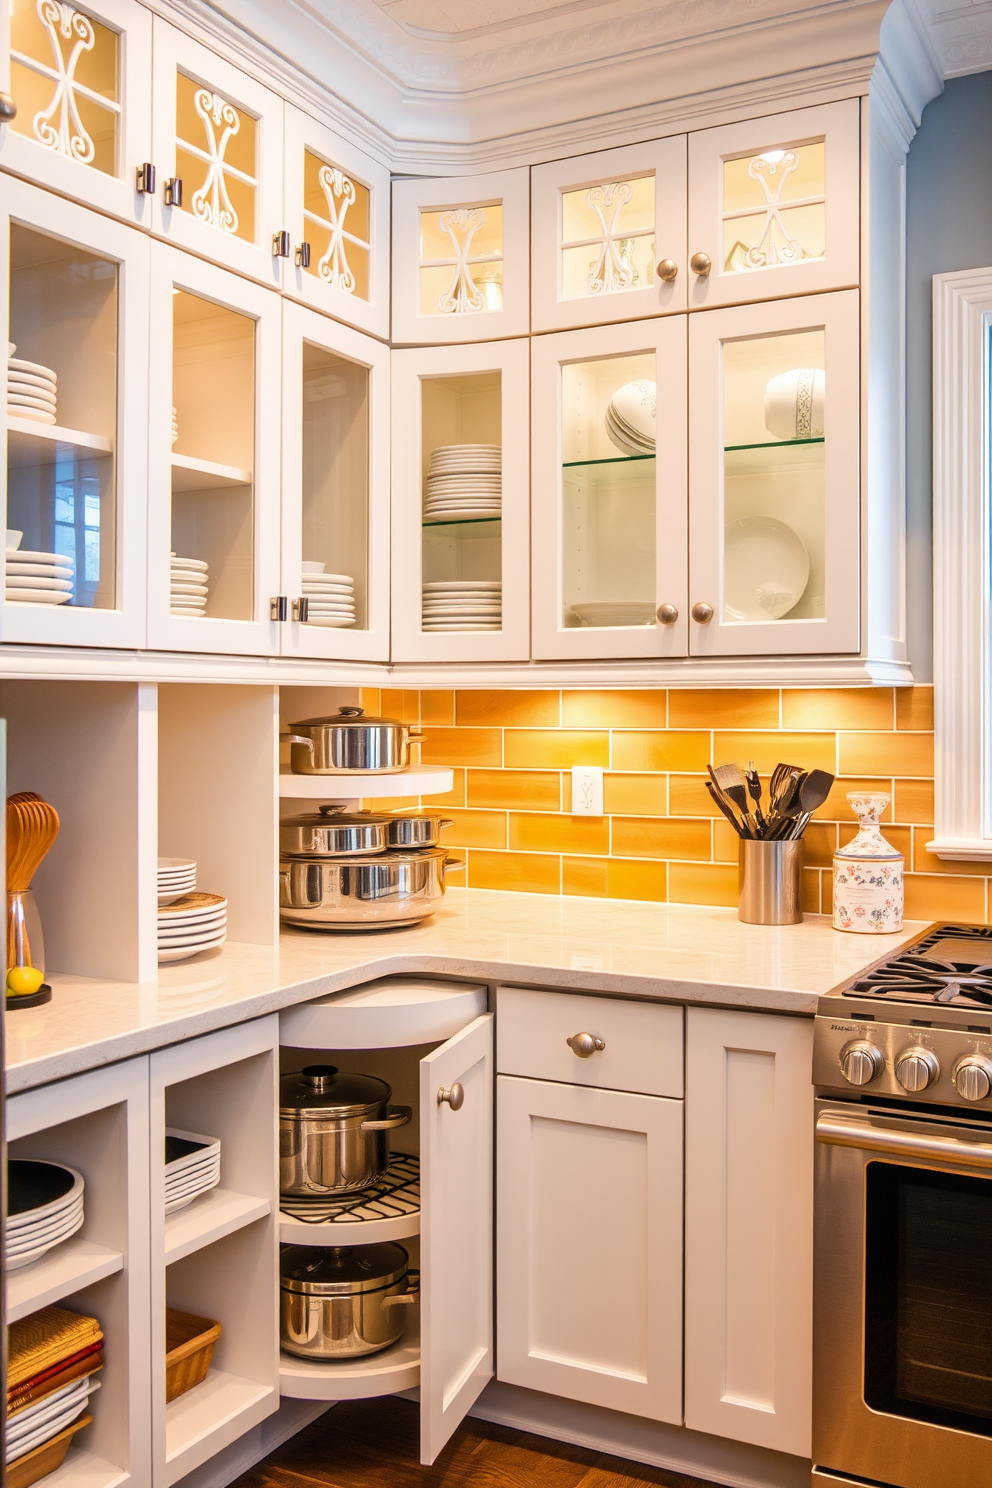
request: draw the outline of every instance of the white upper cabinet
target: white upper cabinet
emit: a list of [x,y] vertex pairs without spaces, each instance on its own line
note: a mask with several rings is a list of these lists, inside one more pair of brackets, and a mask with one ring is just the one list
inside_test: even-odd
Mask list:
[[288,226],[283,220],[283,102],[278,96],[158,17],[154,20],[153,153],[157,178],[153,227],[172,242],[273,286],[281,285],[283,261],[277,237]]
[[347,141],[289,104],[285,105],[284,224],[290,235],[290,257],[284,268],[284,289],[305,303],[386,340],[389,334],[390,172]]
[[686,579],[687,473],[686,456],[686,318],[678,315],[537,337],[532,344],[533,419],[532,462],[533,502],[533,653],[536,658],[679,657],[687,652]]
[[[288,622],[280,626],[282,653],[300,656],[387,660],[389,645],[389,350],[382,343],[285,299],[283,304],[282,567],[281,593],[289,600]],[[302,619],[302,600],[306,600],[307,619]]]
[[689,654],[703,656],[836,653],[858,651],[860,578],[859,291],[849,291],[712,311],[689,317],[690,606]]
[[0,264],[2,268],[2,340],[11,343],[5,425],[8,537],[17,552],[9,555],[2,625],[3,640],[81,646],[136,647],[144,644],[149,346],[148,341],[149,242],[145,234],[8,176],[0,189]]
[[396,180],[393,184],[393,294],[392,339],[396,345],[465,342],[526,335],[529,329],[529,170],[522,168],[472,177]]
[[728,304],[853,286],[859,283],[860,239],[859,105],[855,98],[838,103],[771,116],[689,134],[688,156],[689,186],[688,242],[690,307]]
[[540,331],[618,321],[686,309],[686,136],[680,135],[653,142],[596,153],[535,167],[532,172],[532,241],[533,329]]
[[151,12],[130,0],[100,0],[81,8],[62,0],[7,0],[0,4],[0,88],[12,95],[18,111],[12,123],[0,126],[0,166],[122,219],[151,224],[151,199],[135,190],[138,167],[151,160]]
[[265,655],[279,651],[280,627],[271,617],[271,599],[279,594],[281,299],[255,283],[158,242],[152,245],[152,359],[149,420],[149,645],[156,649]]

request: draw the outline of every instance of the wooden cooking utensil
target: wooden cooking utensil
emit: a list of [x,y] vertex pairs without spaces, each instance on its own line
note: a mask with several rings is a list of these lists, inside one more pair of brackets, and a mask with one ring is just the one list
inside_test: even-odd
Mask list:
[[24,893],[29,889],[35,873],[56,839],[59,829],[59,818],[56,809],[34,792],[22,792],[8,797],[6,819],[7,841],[7,893]]

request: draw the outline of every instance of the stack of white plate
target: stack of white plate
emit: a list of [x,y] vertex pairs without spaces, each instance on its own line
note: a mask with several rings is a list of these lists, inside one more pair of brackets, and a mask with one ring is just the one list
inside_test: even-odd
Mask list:
[[428,582],[422,586],[422,628],[425,633],[460,631],[496,630],[501,629],[501,581],[469,581]]
[[574,604],[569,607],[583,625],[594,627],[613,627],[647,625],[655,623],[655,607],[652,601],[592,601]]
[[6,533],[6,566],[5,597],[8,602],[62,604],[72,599],[74,567],[73,559],[58,554],[23,550],[19,547],[22,534],[8,529]]
[[329,627],[341,628],[354,625],[356,618],[354,580],[350,575],[325,573],[325,563],[305,560],[302,564],[302,595],[308,599],[308,623]]
[[425,519],[431,521],[477,520],[499,516],[501,511],[501,446],[474,443],[437,447],[431,454],[424,511]]
[[100,1388],[100,1382],[91,1376],[83,1376],[16,1412],[7,1419],[5,1430],[5,1461],[10,1464],[50,1441],[75,1421],[86,1408],[89,1396]]
[[158,913],[158,959],[160,963],[182,960],[219,945],[226,939],[226,923],[227,901],[223,896],[201,892],[186,893],[165,906],[160,903]]
[[218,1138],[166,1127],[165,1139],[165,1213],[169,1214],[188,1205],[200,1194],[220,1183],[221,1142]]
[[56,424],[57,378],[55,371],[41,365],[14,357],[16,345],[8,341],[7,410],[9,416],[50,424]]
[[8,1215],[5,1231],[4,1249],[7,1270],[18,1269],[36,1260],[49,1249],[73,1235],[83,1224],[84,1181],[81,1174],[65,1165],[37,1160],[11,1159],[8,1165]]
[[178,441],[178,423],[176,406],[172,404],[171,413],[171,442],[173,446]]
[[157,862],[157,884],[159,905],[170,904],[180,897],[193,891],[196,883],[196,861],[178,858],[160,857]]
[[621,386],[613,396],[607,408],[605,420],[607,433],[613,444],[627,454],[640,455],[654,455],[656,451],[656,412],[657,390],[655,381],[637,380]]
[[178,557],[174,551],[171,555],[170,594],[170,613],[191,616],[204,616],[207,610],[209,564],[199,559]]

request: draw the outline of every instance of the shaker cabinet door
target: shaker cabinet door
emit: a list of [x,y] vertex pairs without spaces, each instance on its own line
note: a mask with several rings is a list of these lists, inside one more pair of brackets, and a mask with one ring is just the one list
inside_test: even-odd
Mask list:
[[421,1461],[428,1465],[434,1461],[493,1374],[492,1258],[493,1184],[492,1139],[493,1077],[493,1016],[485,1013],[420,1062],[421,1172]]

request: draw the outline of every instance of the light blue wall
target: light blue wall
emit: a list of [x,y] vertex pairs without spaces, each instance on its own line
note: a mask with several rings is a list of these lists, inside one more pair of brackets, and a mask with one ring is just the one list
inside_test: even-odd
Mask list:
[[938,273],[992,265],[992,71],[948,81],[944,93],[928,104],[909,152],[907,182],[907,477],[908,558],[907,600],[910,659],[917,681],[932,681],[932,577],[931,554],[932,440],[932,276]]

